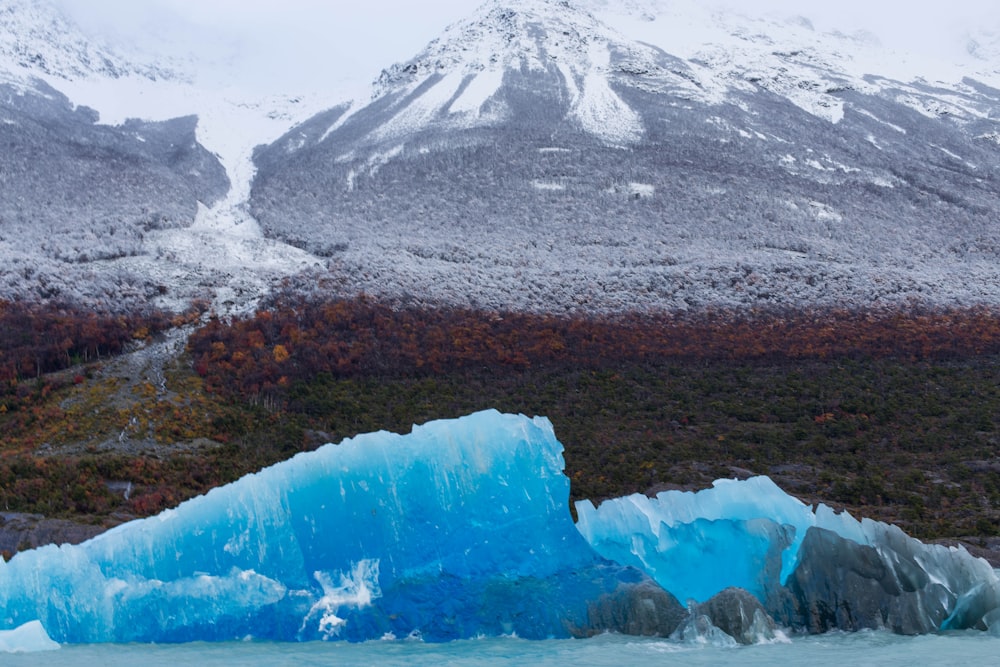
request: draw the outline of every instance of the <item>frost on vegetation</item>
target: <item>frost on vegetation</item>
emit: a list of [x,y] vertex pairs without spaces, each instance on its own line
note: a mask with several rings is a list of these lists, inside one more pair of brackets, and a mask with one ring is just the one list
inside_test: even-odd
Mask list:
[[[568,312],[610,312],[718,307],[999,302],[997,197],[984,182],[956,174],[936,146],[966,166],[991,164],[997,137],[987,112],[996,106],[995,91],[970,79],[959,85],[923,82],[870,70],[874,45],[855,36],[825,34],[802,26],[711,12],[692,3],[569,3],[525,0],[491,3],[448,29],[411,60],[385,70],[373,99],[331,107],[307,120],[306,104],[262,100],[251,125],[234,104],[197,109],[200,119],[98,126],[93,109],[72,105],[56,91],[14,76],[0,114],[0,135],[17,149],[0,154],[6,196],[0,202],[0,295],[135,304],[149,298],[178,305],[197,295],[247,308],[281,276],[313,276],[321,263],[342,291],[398,298],[416,293],[426,303]],[[408,252],[409,247],[439,248],[444,240],[460,249],[462,273],[441,268],[455,262]],[[585,11],[647,13],[656,21],[606,24]],[[225,175],[209,150],[220,154],[235,186],[227,198]],[[32,119],[44,118],[57,140],[49,141]],[[35,18],[43,14],[28,1],[12,4]],[[30,33],[0,36],[1,47]],[[739,266],[754,265],[751,281]]]

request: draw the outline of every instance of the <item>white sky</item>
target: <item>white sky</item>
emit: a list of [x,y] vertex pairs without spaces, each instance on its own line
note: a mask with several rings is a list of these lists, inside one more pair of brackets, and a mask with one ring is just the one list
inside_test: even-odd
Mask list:
[[54,0],[87,30],[113,33],[133,39],[138,36],[154,51],[165,48],[194,56],[238,60],[239,70],[252,70],[263,77],[265,85],[274,82],[296,85],[294,79],[303,69],[328,73],[335,82],[370,83],[385,66],[411,58],[447,25],[469,14],[479,3],[468,0],[431,0],[424,2],[388,0]]
[[[237,61],[240,70],[254,71],[266,86],[278,81],[294,88],[297,71],[325,72],[333,83],[367,84],[386,66],[410,58],[449,24],[472,13],[481,0],[209,0],[55,0],[89,30],[118,32],[154,45],[168,36],[176,50],[178,34],[187,39],[181,50],[203,58],[206,54]],[[952,35],[971,25],[1000,33],[1000,0],[659,0],[664,3],[679,2],[730,6],[747,15],[772,13],[805,15],[819,31],[870,29],[886,46],[923,51],[941,42],[945,33]]]

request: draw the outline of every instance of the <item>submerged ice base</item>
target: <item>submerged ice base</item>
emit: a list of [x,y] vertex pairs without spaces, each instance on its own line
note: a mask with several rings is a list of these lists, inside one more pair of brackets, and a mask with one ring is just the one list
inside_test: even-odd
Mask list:
[[[579,525],[571,523],[562,449],[548,420],[488,412],[414,427],[409,436],[375,432],[300,455],[150,518],[125,524],[78,546],[50,546],[21,553],[0,566],[0,639],[30,634],[41,647],[56,642],[169,642],[255,638],[287,641],[418,637],[430,641],[511,634],[526,638],[586,636],[608,630],[697,641],[723,634],[743,643],[775,637],[775,623],[807,632],[884,628],[907,634],[959,628],[1000,629],[1000,582],[991,567],[961,550],[922,545],[893,527],[802,504],[765,478],[721,482],[697,494],[676,492],[578,504]],[[693,601],[686,610],[676,598]]]

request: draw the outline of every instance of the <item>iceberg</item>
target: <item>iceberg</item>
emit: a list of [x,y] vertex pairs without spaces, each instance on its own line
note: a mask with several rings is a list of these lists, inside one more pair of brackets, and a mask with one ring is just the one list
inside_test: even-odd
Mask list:
[[13,629],[0,631],[0,653],[32,653],[58,650],[61,646],[49,637],[40,622],[32,621]]
[[49,546],[20,553],[0,567],[0,630],[37,620],[57,642],[170,642],[255,638],[273,640],[362,640],[415,636],[431,641],[508,634],[538,638],[593,634],[618,622],[656,633],[658,620],[676,603],[639,570],[609,562],[590,548],[573,524],[569,509],[569,479],[563,475],[562,447],[547,419],[510,416],[493,411],[417,426],[406,436],[383,432],[367,434],[306,453],[194,499],[154,517],[124,524],[80,545]]
[[578,524],[571,519],[562,448],[548,419],[500,414],[493,410],[413,427],[410,434],[371,433],[302,454],[150,518],[127,523],[80,545],[45,546],[0,562],[0,642],[51,648],[58,643],[218,641],[251,638],[277,641],[419,639],[430,641],[505,635],[533,638],[588,636],[607,631],[667,637],[686,642],[769,642],[784,636],[780,626],[803,632],[880,627],[907,634],[967,628],[1000,630],[1000,583],[990,566],[960,550],[920,544],[894,527],[804,505],[763,476],[742,482],[722,480],[706,491],[629,497],[577,505]]
[[956,629],[1000,630],[1000,580],[990,564],[958,548],[924,544],[904,534],[898,527],[833,511],[826,505],[811,507],[784,493],[771,479],[761,476],[743,481],[718,479],[712,488],[697,492],[666,491],[652,498],[638,494],[606,501],[597,506],[586,500],[576,504],[579,531],[600,554],[614,561],[635,566],[652,576],[662,587],[691,604],[703,603],[731,588],[743,589],[757,597],[774,621],[798,631],[816,633],[831,630],[886,629],[906,635]]

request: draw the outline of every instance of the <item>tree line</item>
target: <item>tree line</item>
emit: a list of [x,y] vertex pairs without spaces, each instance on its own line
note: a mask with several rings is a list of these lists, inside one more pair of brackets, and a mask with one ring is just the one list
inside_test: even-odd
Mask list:
[[281,405],[291,384],[326,373],[334,377],[424,376],[462,367],[499,367],[518,370],[550,364],[569,364],[592,368],[613,368],[616,364],[663,360],[751,360],[772,361],[845,357],[862,358],[945,359],[951,356],[1000,353],[1000,312],[990,308],[883,310],[862,309],[709,311],[693,314],[634,314],[585,318],[518,312],[485,312],[460,308],[423,308],[399,306],[365,297],[327,300],[288,294],[277,298],[269,309],[227,323],[215,317],[188,340],[195,368],[211,390],[275,406]]
[[126,314],[101,312],[65,304],[40,304],[0,300],[0,398],[5,412],[17,403],[16,398],[32,390],[25,382],[56,371],[121,353],[130,342],[145,339],[154,334],[194,320],[205,306],[193,307],[188,313],[172,314],[154,309]]

